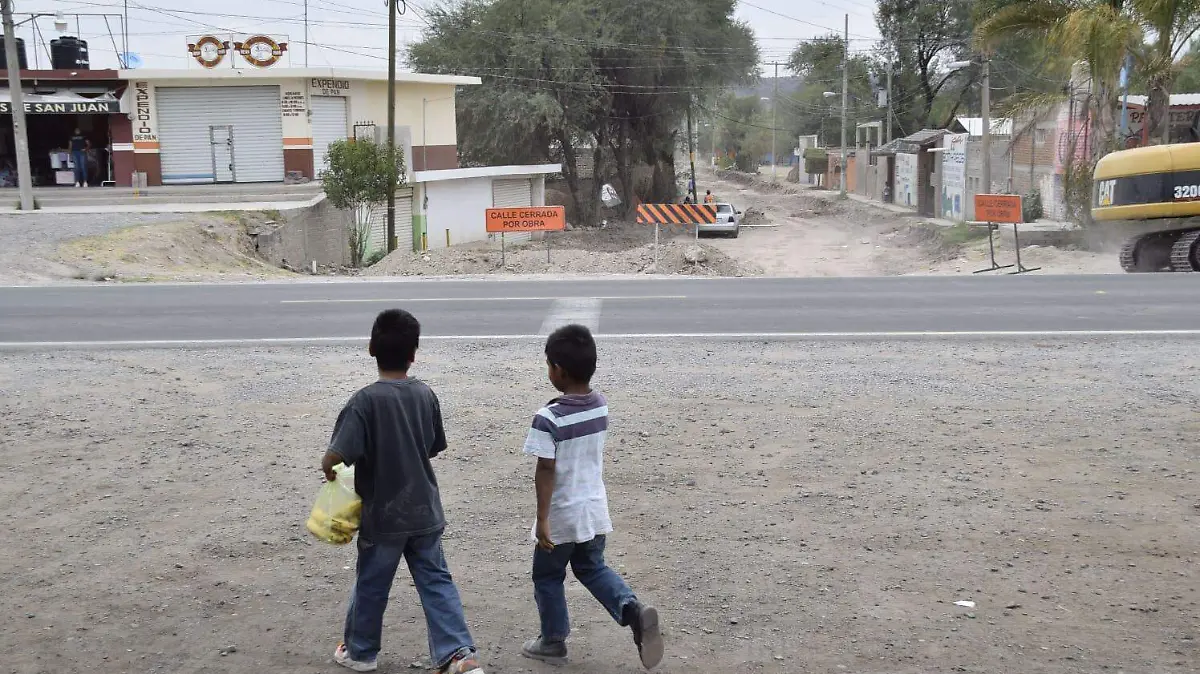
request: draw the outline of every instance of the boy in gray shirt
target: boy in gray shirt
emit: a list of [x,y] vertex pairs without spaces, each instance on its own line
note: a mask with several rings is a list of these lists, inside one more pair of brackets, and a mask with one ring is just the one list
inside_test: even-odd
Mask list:
[[372,330],[369,351],[378,363],[379,380],[355,393],[339,415],[322,466],[327,480],[334,480],[333,467],[340,463],[355,467],[355,488],[363,503],[355,581],[345,623],[344,636],[333,657],[338,664],[357,672],[375,672],[381,644],[382,622],[393,580],[402,558],[406,561],[425,611],[431,659],[439,672],[447,674],[483,674],[465,619],[461,601],[442,552],[441,537],[445,524],[436,476],[430,461],[447,447],[438,397],[425,383],[407,376],[419,344],[420,324],[410,313],[396,309],[379,313]]

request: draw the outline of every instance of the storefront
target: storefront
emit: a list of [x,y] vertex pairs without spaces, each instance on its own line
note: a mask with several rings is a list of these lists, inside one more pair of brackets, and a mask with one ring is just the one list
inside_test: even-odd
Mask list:
[[[74,165],[69,145],[77,129],[86,140],[88,147],[86,154],[88,183],[94,186],[113,183],[114,177],[112,162],[112,144],[115,132],[119,134],[122,126],[127,128],[129,123],[122,105],[122,94],[125,83],[117,80],[115,71],[94,71],[94,76],[82,81],[65,74],[48,71],[37,78],[23,80],[23,98],[32,173],[35,186],[71,185],[75,184]],[[10,89],[0,89],[0,187],[16,186],[16,167],[11,96]]]
[[[296,182],[320,178],[329,144],[349,137],[383,137],[387,118],[386,73],[327,69],[242,69],[123,71],[119,75],[127,80],[123,102],[131,123],[131,138],[113,144],[116,181],[120,186],[138,183],[148,186],[170,184]],[[402,73],[397,76],[396,99],[397,137],[403,143],[409,171],[458,168],[454,98],[456,86],[480,83],[478,78]]]

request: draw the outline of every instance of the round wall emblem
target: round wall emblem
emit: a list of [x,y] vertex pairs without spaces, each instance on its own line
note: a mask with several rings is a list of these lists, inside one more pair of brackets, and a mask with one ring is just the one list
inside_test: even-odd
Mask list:
[[193,44],[188,45],[189,52],[200,64],[207,68],[214,68],[223,60],[228,51],[228,47],[226,43],[213,36],[205,36],[200,38]]
[[280,43],[267,36],[259,35],[248,38],[243,42],[237,44],[236,48],[246,61],[255,66],[265,68],[273,65],[278,62],[287,48],[287,43]]

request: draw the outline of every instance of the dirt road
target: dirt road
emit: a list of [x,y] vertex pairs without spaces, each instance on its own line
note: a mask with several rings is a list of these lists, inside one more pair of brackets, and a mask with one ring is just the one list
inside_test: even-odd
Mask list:
[[[1199,395],[1194,342],[1046,340],[1034,342],[749,343],[602,343],[601,388],[609,393],[614,416],[606,474],[617,532],[610,541],[611,561],[664,615],[669,649],[662,672],[1040,672],[1195,672],[1200,661],[1200,455],[1195,444]],[[338,635],[353,562],[353,550],[314,543],[302,526],[319,481],[316,466],[336,411],[351,391],[371,376],[364,354],[343,349],[0,354],[0,495],[8,530],[0,550],[3,672],[319,673],[337,671],[328,659]],[[446,547],[490,673],[551,672],[517,656],[537,622],[528,575],[533,466],[518,451],[532,412],[550,396],[536,344],[435,344],[420,354],[419,371],[443,396],[452,450],[436,462],[450,523]],[[561,672],[633,674],[638,668],[627,635],[571,580],[575,663]],[[425,653],[425,636],[415,593],[403,575],[392,592],[381,672],[403,673]]]
[[[764,227],[745,228],[738,239],[719,239],[708,242],[738,262],[759,267],[768,276],[845,276],[927,274],[947,275],[968,274],[987,266],[988,250],[986,236],[963,237],[959,231],[939,239],[937,226],[923,224],[923,219],[852,200],[839,201],[835,192],[820,192],[781,182],[781,189],[764,188],[762,179],[751,185],[722,179],[705,170],[703,185],[710,185],[720,200],[731,201],[742,210],[757,209],[765,213]],[[1036,245],[1022,250],[1023,262],[1027,267],[1039,267],[1042,273],[1069,274],[1094,273],[1121,273],[1115,252],[1096,252]],[[1011,237],[997,236],[997,254],[1003,265],[1015,261]]]

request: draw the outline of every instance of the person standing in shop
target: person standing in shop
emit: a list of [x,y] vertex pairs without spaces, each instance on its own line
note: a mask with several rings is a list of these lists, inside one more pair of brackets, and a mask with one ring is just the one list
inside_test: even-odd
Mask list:
[[80,129],[76,128],[70,142],[70,149],[72,160],[74,164],[74,171],[75,185],[78,187],[88,187],[88,150],[90,150],[90,141],[82,135]]

